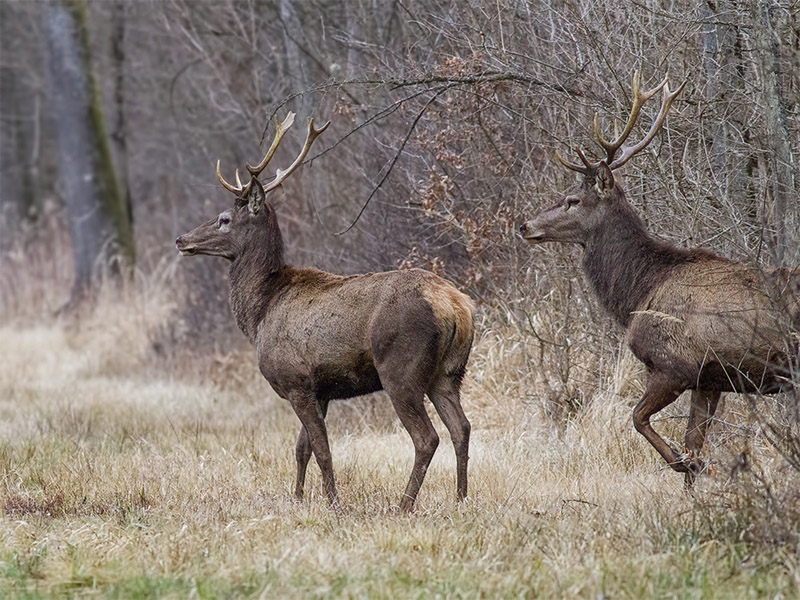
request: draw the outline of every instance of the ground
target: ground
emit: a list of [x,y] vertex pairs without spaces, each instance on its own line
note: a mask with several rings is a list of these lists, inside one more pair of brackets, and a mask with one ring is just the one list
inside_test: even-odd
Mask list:
[[[679,476],[665,468],[656,453],[633,431],[629,411],[637,393],[620,394],[618,382],[601,386],[589,407],[557,428],[515,398],[500,398],[482,382],[490,346],[485,335],[476,350],[475,373],[466,380],[464,408],[473,425],[468,500],[455,502],[455,459],[446,429],[431,411],[441,442],[411,516],[394,511],[414,458],[411,442],[383,396],[333,404],[328,424],[342,508],[333,511],[324,503],[317,466],[312,462],[303,503],[293,499],[295,416],[260,377],[250,352],[193,360],[153,357],[135,324],[123,329],[91,320],[77,324],[55,320],[38,325],[16,323],[0,329],[0,597],[218,598],[331,597],[405,598],[452,597],[641,598],[789,598],[798,594],[800,567],[794,542],[762,543],[756,540],[758,519],[744,516],[726,449],[716,448],[719,471],[688,495]],[[769,446],[750,438],[747,448],[774,477],[786,468]]]

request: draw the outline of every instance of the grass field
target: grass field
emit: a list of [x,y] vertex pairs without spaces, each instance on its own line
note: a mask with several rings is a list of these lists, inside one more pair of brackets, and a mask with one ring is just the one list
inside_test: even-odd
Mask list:
[[[715,425],[708,453],[717,463],[717,475],[703,479],[694,495],[683,492],[682,478],[668,469],[632,428],[629,412],[640,390],[640,371],[625,355],[582,412],[557,426],[542,416],[530,389],[524,401],[503,387],[502,369],[515,362],[502,332],[482,331],[465,388],[464,407],[473,425],[469,500],[455,504],[454,452],[440,420],[432,417],[442,440],[412,515],[394,512],[411,467],[414,449],[383,396],[337,403],[330,410],[329,429],[342,509],[330,510],[322,497],[318,470],[312,460],[304,503],[292,499],[297,418],[259,376],[252,353],[164,357],[153,353],[150,333],[170,317],[168,304],[151,301],[152,291],[102,299],[96,312],[74,320],[7,319],[0,333],[0,597],[221,598],[249,597],[470,598],[480,597],[611,598],[797,598],[800,576],[797,532],[796,511],[785,503],[797,486],[797,476],[753,428],[744,402],[729,399]],[[751,469],[729,478],[732,456],[746,451]],[[677,441],[685,421],[677,417],[656,424]]]

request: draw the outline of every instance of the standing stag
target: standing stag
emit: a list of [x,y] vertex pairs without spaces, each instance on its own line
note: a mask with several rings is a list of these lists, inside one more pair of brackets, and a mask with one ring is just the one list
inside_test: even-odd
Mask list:
[[[575,148],[582,165],[559,159],[565,166],[584,175],[581,187],[519,227],[523,238],[533,244],[545,242],[574,242],[584,247],[583,269],[602,304],[626,330],[626,340],[634,355],[647,366],[648,376],[644,395],[633,411],[634,426],[676,471],[685,473],[686,486],[691,486],[704,464],[698,457],[722,391],[776,393],[787,385],[786,324],[791,312],[797,317],[797,304],[788,285],[793,275],[779,271],[767,276],[742,264],[701,249],[684,250],[652,238],[614,180],[613,171],[622,166],[650,143],[664,123],[669,108],[686,83],[671,93],[666,78],[652,90],[640,94],[637,72],[633,77],[633,105],[625,129],[614,142],[607,142],[600,133],[596,114],[594,121],[595,135],[607,158],[590,162],[580,148]],[[651,427],[650,417],[673,402],[684,390],[693,390],[684,453],[677,452]],[[630,146],[622,146],[633,129],[643,103],[663,89],[660,111],[642,141]]]
[[232,208],[176,239],[176,246],[183,255],[203,254],[221,256],[230,261],[230,306],[240,328],[255,346],[260,370],[277,394],[289,401],[302,424],[296,446],[297,470],[295,496],[302,499],[307,464],[313,451],[322,473],[324,491],[331,506],[338,503],[325,420],[330,400],[353,397],[385,389],[415,448],[415,462],[399,508],[411,510],[439,441],[423,403],[426,392],[449,432],[455,448],[457,467],[457,498],[461,500],[467,495],[467,468],[470,425],[462,410],[459,391],[473,340],[473,302],[449,282],[425,270],[415,269],[349,276],[341,276],[310,268],[294,268],[284,263],[282,238],[274,208],[267,198],[301,164],[316,137],[329,125],[316,129],[309,118],[307,136],[301,152],[286,170],[278,169],[275,178],[263,187],[258,177],[270,161],[285,132],[293,124],[294,112],[278,123],[275,138],[263,160],[255,167],[247,166],[251,180],[243,186],[237,169],[235,186],[224,180],[217,162],[217,176],[222,185],[237,196]]

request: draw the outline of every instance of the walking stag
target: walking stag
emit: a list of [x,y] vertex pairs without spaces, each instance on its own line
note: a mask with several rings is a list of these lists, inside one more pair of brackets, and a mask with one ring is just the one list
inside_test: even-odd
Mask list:
[[[791,297],[791,273],[778,271],[769,276],[742,264],[701,249],[682,249],[652,238],[612,174],[650,143],[664,123],[671,105],[686,83],[670,93],[667,77],[653,89],[640,93],[637,73],[633,76],[633,105],[625,128],[613,143],[603,139],[595,115],[594,126],[596,139],[607,155],[603,160],[590,161],[580,148],[575,148],[581,164],[558,158],[565,166],[584,175],[580,187],[520,226],[521,235],[532,244],[547,242],[573,242],[583,247],[583,269],[601,303],[626,330],[626,340],[634,355],[647,366],[648,376],[644,395],[633,411],[634,426],[674,470],[685,473],[686,486],[691,486],[704,464],[699,458],[709,424],[715,412],[722,391],[774,393],[788,385],[786,342],[792,313],[797,318],[797,296]],[[691,390],[691,407],[685,440],[686,452],[676,451],[651,427],[650,418],[671,403],[685,390]],[[660,110],[646,135],[636,144],[623,146],[634,127],[644,102],[662,91]]]

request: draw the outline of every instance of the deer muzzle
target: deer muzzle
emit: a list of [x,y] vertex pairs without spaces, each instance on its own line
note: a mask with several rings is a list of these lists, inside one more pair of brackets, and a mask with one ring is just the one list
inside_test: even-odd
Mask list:
[[545,241],[545,233],[540,229],[535,227],[531,227],[528,222],[523,222],[519,228],[520,234],[522,238],[531,243],[537,243]]
[[183,255],[194,255],[197,251],[195,245],[187,243],[183,236],[179,236],[176,240],[175,243],[177,250]]

